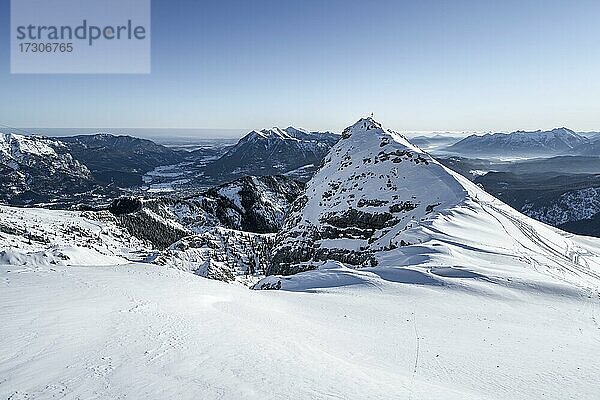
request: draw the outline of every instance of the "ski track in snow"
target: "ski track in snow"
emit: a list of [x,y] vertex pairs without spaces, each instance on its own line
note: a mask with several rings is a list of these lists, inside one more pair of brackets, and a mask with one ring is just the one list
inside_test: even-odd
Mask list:
[[[536,231],[533,227],[516,218],[512,215],[498,207],[491,204],[481,204],[484,209],[488,207],[504,217],[535,245],[540,248],[545,250],[543,256],[551,258],[565,270],[569,272],[578,275],[579,271],[568,266],[567,259],[573,264],[580,266],[587,267],[585,259],[580,259],[581,250],[574,248],[570,242],[566,242],[568,249],[566,253],[562,253],[558,251],[550,245]],[[520,243],[522,246],[533,253],[539,253],[539,251],[521,242]],[[586,273],[600,280],[600,275],[588,269]],[[546,271],[561,280],[565,280],[559,275],[555,274],[551,271]],[[536,259],[531,261],[537,263]],[[503,226],[505,225],[500,222]]]
[[414,365],[413,372],[411,376],[410,390],[408,400],[412,400],[414,393],[414,386],[418,368],[419,364],[420,341],[418,327],[417,329],[416,314],[415,316],[416,310],[415,306],[412,313],[412,323],[414,332],[415,342],[415,346]]

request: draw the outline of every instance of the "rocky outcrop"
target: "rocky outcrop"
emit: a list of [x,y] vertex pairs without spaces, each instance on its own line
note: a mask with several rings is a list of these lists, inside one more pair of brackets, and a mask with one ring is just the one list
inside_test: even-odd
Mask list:
[[291,205],[305,188],[301,182],[282,176],[268,176],[266,177],[245,177],[211,189],[198,196],[182,199],[165,197],[154,199],[144,200],[134,197],[122,197],[114,200],[108,209],[129,233],[141,239],[151,242],[156,249],[163,250],[185,237],[202,233],[217,227],[252,233],[265,234],[278,232]]
[[147,201],[144,206],[165,219],[175,221],[179,224],[195,232],[201,232],[204,228],[216,226],[255,233],[274,233],[280,230],[285,216],[291,205],[302,192],[304,184],[293,179],[282,176],[262,176],[260,177],[244,177],[208,190],[201,195],[183,199],[175,199],[163,198]]

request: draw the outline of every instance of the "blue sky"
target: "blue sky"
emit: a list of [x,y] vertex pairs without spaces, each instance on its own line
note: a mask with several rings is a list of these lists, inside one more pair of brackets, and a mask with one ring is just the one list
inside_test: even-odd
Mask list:
[[91,127],[258,128],[278,125],[340,130],[371,111],[388,126],[404,131],[502,131],[567,126],[577,130],[600,130],[600,2],[587,0],[569,1],[426,1],[337,1],[239,1],[157,0],[152,2],[152,73],[148,75],[10,75],[9,70],[9,1],[2,0],[0,14],[3,37],[0,46],[0,124],[21,127]]

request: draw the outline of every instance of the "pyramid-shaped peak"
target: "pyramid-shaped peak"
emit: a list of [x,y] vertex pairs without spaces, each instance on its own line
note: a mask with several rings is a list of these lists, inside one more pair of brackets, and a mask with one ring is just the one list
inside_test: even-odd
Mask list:
[[367,118],[362,118],[352,125],[346,128],[342,133],[342,137],[346,138],[356,132],[377,131],[384,131],[386,130],[383,125],[372,117],[365,117]]
[[330,259],[357,266],[378,265],[380,256],[391,248],[397,248],[413,241],[412,232],[423,221],[428,221],[440,211],[449,209],[463,202],[468,196],[468,191],[455,176],[426,153],[412,144],[401,135],[385,127],[371,117],[361,119],[346,129],[341,140],[330,150],[320,169],[307,184],[305,193],[295,210],[287,217],[275,247],[269,273],[284,274],[293,273],[303,270],[313,261]]
[[414,145],[403,135],[386,127],[381,123],[372,117],[365,117],[367,118],[362,118],[352,125],[346,128],[342,133],[342,138],[347,140],[352,138],[361,144],[362,148],[368,143],[370,145],[377,141],[376,147],[385,143],[396,143],[413,151],[419,153],[424,153],[418,146]]

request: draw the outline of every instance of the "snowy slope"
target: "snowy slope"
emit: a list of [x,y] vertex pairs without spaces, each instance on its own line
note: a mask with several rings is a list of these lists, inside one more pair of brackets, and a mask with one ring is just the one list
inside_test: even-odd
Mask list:
[[0,134],[0,200],[14,204],[27,204],[33,202],[45,202],[58,197],[89,190],[94,187],[93,178],[88,168],[73,157],[69,150],[63,143],[48,138],[36,136],[26,136],[15,134]]
[[153,262],[159,265],[191,272],[197,275],[226,282],[240,282],[247,286],[251,286],[259,279],[264,276],[264,268],[268,261],[269,254],[274,240],[274,234],[260,234],[216,227],[214,228],[207,228],[201,233],[182,238],[160,254]]
[[0,134],[0,154],[3,160],[12,159],[19,162],[23,162],[29,156],[48,156],[59,157],[54,148],[56,144],[52,140],[41,137],[31,137],[15,134]]
[[49,210],[32,208],[26,209],[0,206],[0,264],[7,265],[34,267],[41,265],[110,265],[127,263],[129,259],[133,260],[143,258],[150,246],[135,238],[119,227],[115,219],[107,212],[96,213]]
[[82,398],[91,399],[141,398],[146,399],[354,399],[450,399],[597,400],[600,389],[599,334],[600,298],[565,292],[554,294],[512,290],[482,282],[471,290],[455,290],[446,286],[397,284],[366,273],[362,281],[347,274],[344,284],[314,293],[293,293],[281,291],[252,291],[172,269],[136,264],[116,267],[0,267],[0,398],[18,399]]

